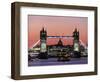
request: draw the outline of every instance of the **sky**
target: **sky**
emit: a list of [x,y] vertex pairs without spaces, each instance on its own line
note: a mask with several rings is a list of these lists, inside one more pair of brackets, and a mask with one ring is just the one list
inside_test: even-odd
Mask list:
[[[29,48],[33,46],[40,38],[40,30],[44,27],[47,31],[47,35],[52,36],[52,35],[57,36],[55,35],[60,36],[72,36],[72,34],[75,29],[76,28],[77,28],[80,34],[80,39],[84,42],[82,43],[87,44],[88,36],[87,37],[88,32],[87,34],[88,30],[88,18],[86,17],[77,17],[61,16],[51,16],[35,15],[28,15],[28,46]],[[68,39],[62,38],[64,39],[61,39],[64,45],[69,45],[67,44],[72,45],[73,43],[73,38]],[[56,43],[60,40],[58,39],[47,39],[47,45],[49,45],[58,44]]]

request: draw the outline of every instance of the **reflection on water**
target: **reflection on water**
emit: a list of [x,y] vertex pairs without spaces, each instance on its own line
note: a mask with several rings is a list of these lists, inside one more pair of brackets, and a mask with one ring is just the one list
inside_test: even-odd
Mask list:
[[53,58],[45,59],[40,59],[36,58],[31,61],[28,62],[28,66],[41,66],[54,65],[67,65],[80,64],[88,64],[88,59],[87,58],[89,57],[82,57],[80,58],[71,58],[71,60],[69,61],[63,61],[59,62],[58,63],[57,58]]

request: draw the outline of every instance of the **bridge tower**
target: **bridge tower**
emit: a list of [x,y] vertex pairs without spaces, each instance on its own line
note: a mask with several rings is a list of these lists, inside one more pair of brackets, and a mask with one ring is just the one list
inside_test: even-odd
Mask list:
[[47,47],[46,43],[47,37],[47,31],[43,28],[40,32],[40,51],[39,58],[42,59],[46,59],[47,57]]
[[79,31],[77,31],[76,27],[73,33],[73,38],[74,38],[73,42],[73,46],[74,56],[78,58],[79,57],[81,57],[80,52],[80,51],[79,38]]

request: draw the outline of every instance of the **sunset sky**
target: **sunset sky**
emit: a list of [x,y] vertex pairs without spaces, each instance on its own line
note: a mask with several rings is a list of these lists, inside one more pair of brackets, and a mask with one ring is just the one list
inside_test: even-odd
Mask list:
[[[87,34],[88,30],[88,27],[87,29],[88,25],[88,18],[86,17],[71,17],[67,16],[69,17],[65,16],[43,16],[29,15],[28,18],[28,46],[29,48],[33,46],[31,45],[34,45],[40,38],[40,30],[44,27],[47,31],[47,35],[50,35],[48,36],[52,35],[63,36],[61,35],[68,36],[66,35],[72,36],[72,34],[75,28],[77,28],[79,30],[80,34],[80,38],[86,45],[88,38]],[[47,39],[47,43],[48,45],[57,44],[57,43],[59,39]],[[63,38],[62,40],[64,45],[71,44],[72,44],[73,39],[72,41],[72,39],[67,39]]]

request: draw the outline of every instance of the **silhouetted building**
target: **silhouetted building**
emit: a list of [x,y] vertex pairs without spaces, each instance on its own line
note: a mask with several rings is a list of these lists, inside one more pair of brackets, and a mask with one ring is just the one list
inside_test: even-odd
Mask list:
[[58,43],[54,45],[49,45],[47,46],[48,50],[48,55],[50,56],[54,56],[52,57],[56,56],[55,57],[61,52],[63,52],[65,54],[69,53],[72,49],[72,45],[63,45],[63,43],[61,39],[59,39]]
[[63,43],[60,38],[57,45],[59,46],[63,46]]

